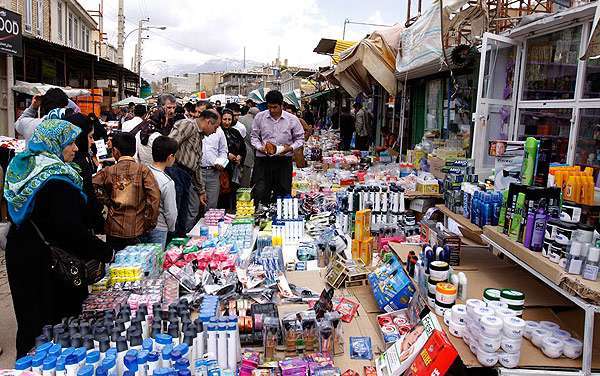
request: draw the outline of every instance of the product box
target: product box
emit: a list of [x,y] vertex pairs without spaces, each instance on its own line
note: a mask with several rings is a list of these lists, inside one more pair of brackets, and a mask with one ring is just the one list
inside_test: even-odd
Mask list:
[[[409,369],[417,357],[421,355],[425,345],[434,334],[443,331],[435,314],[430,311],[426,316],[410,329],[402,339],[397,341],[375,360],[378,376],[399,376]],[[427,373],[421,373],[418,375],[434,375]]]
[[417,192],[426,193],[439,193],[439,185],[437,181],[433,181],[417,180],[416,186],[416,190]]
[[444,375],[452,365],[458,355],[457,351],[447,338],[443,332],[435,330],[431,335],[405,374],[410,376],[433,375]]
[[400,261],[396,256],[392,256],[389,261],[379,266],[376,270],[369,274],[368,279],[376,301],[381,310],[388,312],[395,311],[407,307],[415,291],[415,287],[409,277],[406,273]]
[[374,238],[370,237],[365,240],[358,242],[360,243],[359,248],[359,257],[362,262],[367,266],[371,264],[372,256],[372,251],[373,239]]
[[355,239],[360,240],[365,240],[371,236],[371,216],[372,212],[369,208],[364,210],[356,211],[355,224]]
[[357,239],[353,239],[352,241],[351,252],[352,258],[353,260],[357,260],[360,259],[360,241]]

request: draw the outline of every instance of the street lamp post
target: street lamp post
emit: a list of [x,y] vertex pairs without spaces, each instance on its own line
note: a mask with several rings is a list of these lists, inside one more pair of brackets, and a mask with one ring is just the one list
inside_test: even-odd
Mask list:
[[156,59],[146,60],[142,65],[141,62],[138,62],[138,90],[140,97],[141,95],[141,86],[142,80],[141,71],[141,67],[145,64],[151,62],[157,62],[166,63],[166,60]]

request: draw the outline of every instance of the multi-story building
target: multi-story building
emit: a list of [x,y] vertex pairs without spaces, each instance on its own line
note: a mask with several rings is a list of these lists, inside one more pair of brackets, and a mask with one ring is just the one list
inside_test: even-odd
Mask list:
[[198,74],[185,74],[182,76],[168,76],[163,78],[162,81],[163,91],[171,93],[181,95],[188,95],[193,93],[197,90],[198,80]]
[[[52,22],[50,24],[50,41],[90,53],[94,53],[94,49],[93,40],[95,39],[92,33],[97,33],[98,26],[96,22],[77,0],[35,0],[38,1],[45,1],[50,3],[50,18]],[[26,3],[34,0],[18,0]]]
[[298,89],[304,94],[314,91],[314,87],[309,83],[307,79],[311,76],[317,72],[317,70],[313,69],[294,67],[287,67],[281,71],[279,80],[280,84],[280,92],[285,93],[291,92]]
[[258,88],[270,88],[269,83],[271,83],[273,75],[267,71],[261,70],[254,70],[252,71],[228,72],[223,73],[221,82],[216,86],[216,93],[230,95],[242,95],[247,96],[252,91]]
[[39,37],[46,40],[50,40],[51,31],[50,30],[50,4],[51,0],[11,0],[9,8],[22,15],[22,30],[24,35]]
[[207,72],[198,74],[198,79],[196,91],[206,91],[207,96],[211,96],[215,94],[215,90],[217,86],[221,81],[223,73],[217,72]]

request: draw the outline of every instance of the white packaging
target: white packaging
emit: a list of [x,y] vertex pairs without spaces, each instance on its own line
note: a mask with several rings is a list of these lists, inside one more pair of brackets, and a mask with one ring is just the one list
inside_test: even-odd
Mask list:
[[537,329],[540,329],[540,326],[538,322],[532,321],[526,321],[526,324],[524,330],[523,336],[528,339],[531,339],[533,331]]
[[476,320],[474,321],[480,322],[481,319],[486,316],[492,316],[494,315],[494,311],[490,308],[483,306],[479,306],[481,307],[477,307],[472,310],[472,314],[471,316]]
[[497,337],[502,332],[503,326],[503,320],[495,316],[484,316],[480,318],[480,322],[483,328],[483,334],[488,337]]
[[499,361],[502,366],[508,368],[515,368],[518,366],[520,357],[520,352],[514,353],[510,353],[502,352],[500,353],[499,354]]
[[492,353],[498,351],[501,345],[502,336],[498,336],[494,338],[491,338],[486,336],[482,334],[478,334],[478,344],[480,349],[486,352],[490,352]]
[[219,325],[219,329],[217,333],[217,348],[218,346],[217,354],[217,358],[220,369],[227,369],[228,365],[228,359],[227,361],[228,356],[227,345],[227,333],[223,325]]
[[467,316],[467,309],[465,305],[461,304],[457,304],[452,307],[452,320],[464,324]]
[[551,333],[551,332],[545,329],[540,328],[532,331],[531,341],[537,348],[541,347],[543,342],[544,338],[549,337],[550,337]]
[[481,300],[477,299],[468,299],[465,304],[466,306],[467,312],[471,317],[473,314],[473,310],[477,307],[485,307],[486,305],[486,303]]
[[503,335],[501,342],[501,347],[505,352],[510,353],[520,353],[522,343],[522,339],[521,337],[517,338],[511,338],[504,336]]
[[559,329],[560,330],[557,330],[552,333],[552,337],[559,339],[563,341],[567,340],[567,339],[571,338],[571,334],[568,331]]
[[573,338],[570,338],[563,341],[564,345],[563,350],[563,354],[567,357],[572,359],[576,359],[579,358],[582,354],[583,346],[582,342],[578,340]]
[[541,349],[545,355],[551,358],[558,358],[562,355],[564,346],[564,342],[562,340],[552,337],[545,337],[542,342]]
[[446,310],[443,315],[444,323],[448,326],[450,326],[450,323],[452,319],[452,311],[450,310]]
[[493,367],[498,361],[498,354],[494,352],[487,352],[479,348],[477,352],[477,358],[479,362],[480,363],[484,366],[489,367]]
[[463,333],[465,330],[465,325],[454,321],[450,321],[449,330],[452,335],[456,337],[461,338],[463,337]]
[[503,332],[506,337],[513,338],[520,338],[523,336],[526,323],[523,319],[516,317],[505,317],[503,321],[504,325]]
[[553,332],[560,329],[560,326],[557,324],[553,322],[549,321],[541,321],[539,322],[540,328],[548,330],[552,332]]
[[235,373],[237,368],[237,354],[236,331],[237,325],[233,324],[229,326],[227,332],[227,365],[228,369]]

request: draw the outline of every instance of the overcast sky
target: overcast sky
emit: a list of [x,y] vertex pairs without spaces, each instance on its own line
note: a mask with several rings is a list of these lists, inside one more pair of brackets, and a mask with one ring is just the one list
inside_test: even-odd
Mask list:
[[[202,0],[125,0],[126,33],[136,28],[139,19],[149,17],[152,25],[167,26],[166,31],[154,30],[145,33],[151,37],[144,42],[143,61],[158,59],[167,61],[166,65],[159,62],[147,62],[142,69],[143,73],[165,74],[169,65],[203,62],[214,58],[242,60],[244,47],[246,45],[246,58],[253,61],[269,62],[275,59],[280,45],[282,59],[287,57],[290,65],[309,66],[328,65],[328,59],[312,52],[321,37],[341,39],[344,19],[379,24],[392,24],[406,21],[406,0],[261,0],[253,1],[225,0],[210,1]],[[117,11],[117,0],[104,0],[104,28],[108,36],[108,41],[116,47]],[[377,27],[349,24],[346,29],[346,40],[358,40]],[[125,42],[125,66],[130,66],[138,33],[133,33]],[[100,0],[78,0],[88,9],[97,9]]]

